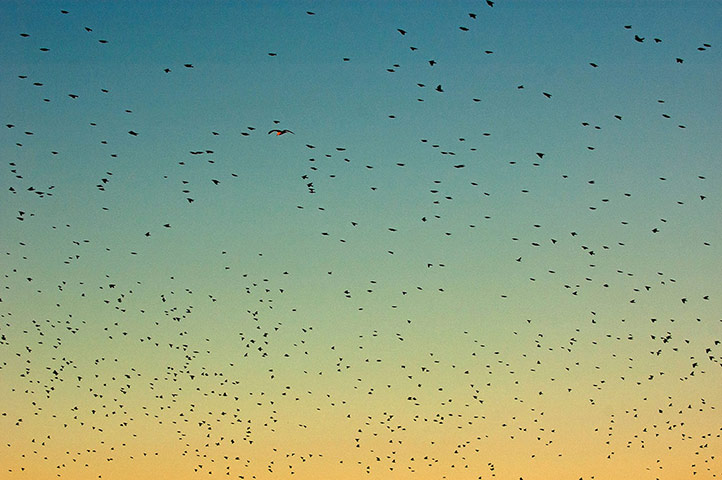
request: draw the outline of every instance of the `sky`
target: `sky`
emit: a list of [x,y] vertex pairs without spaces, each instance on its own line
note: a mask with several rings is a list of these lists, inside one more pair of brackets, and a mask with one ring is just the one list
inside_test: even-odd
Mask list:
[[110,2],[0,1],[0,231],[2,286],[0,296],[0,479],[234,478],[456,479],[711,479],[720,477],[722,354],[722,193],[721,3],[717,1],[370,1]]

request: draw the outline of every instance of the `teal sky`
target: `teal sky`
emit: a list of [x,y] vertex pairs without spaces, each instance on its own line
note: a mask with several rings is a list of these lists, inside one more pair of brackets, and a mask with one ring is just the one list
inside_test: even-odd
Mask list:
[[720,416],[722,178],[721,2],[717,1],[554,1],[364,2],[329,1],[175,2],[0,1],[0,169],[0,271],[0,431],[10,432],[0,454],[1,478],[193,478],[210,475],[242,478],[363,478],[599,478],[717,478]]

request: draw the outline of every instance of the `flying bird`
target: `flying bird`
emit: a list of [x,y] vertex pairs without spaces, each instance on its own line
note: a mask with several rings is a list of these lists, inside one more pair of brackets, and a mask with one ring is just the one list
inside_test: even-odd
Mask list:
[[278,136],[288,133],[294,134],[294,132],[287,129],[280,130],[278,129],[273,129],[269,131],[268,134],[274,133]]

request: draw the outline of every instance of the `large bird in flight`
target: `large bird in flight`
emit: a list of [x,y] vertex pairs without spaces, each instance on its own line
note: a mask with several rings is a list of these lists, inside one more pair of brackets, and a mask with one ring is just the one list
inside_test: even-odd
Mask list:
[[287,129],[280,130],[278,129],[273,129],[269,131],[268,134],[274,133],[278,136],[288,133],[294,134],[295,133]]

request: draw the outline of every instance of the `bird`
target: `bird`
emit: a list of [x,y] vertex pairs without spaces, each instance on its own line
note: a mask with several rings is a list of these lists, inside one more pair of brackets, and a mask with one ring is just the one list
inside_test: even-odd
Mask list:
[[286,129],[281,130],[277,129],[273,129],[268,131],[268,134],[274,133],[278,136],[288,133],[294,134],[295,133],[290,130]]

